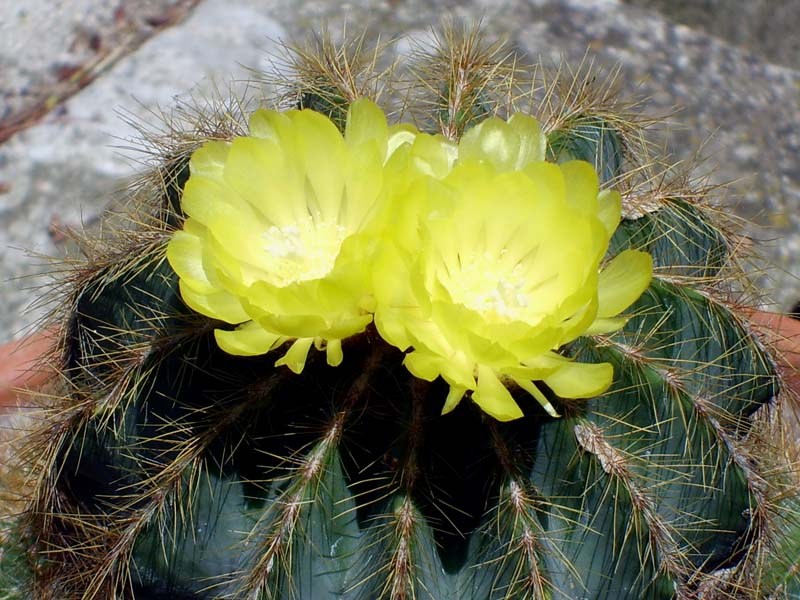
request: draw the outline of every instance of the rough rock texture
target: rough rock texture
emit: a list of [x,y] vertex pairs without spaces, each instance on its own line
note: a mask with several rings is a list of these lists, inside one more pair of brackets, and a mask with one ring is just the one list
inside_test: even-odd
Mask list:
[[17,127],[53,108],[61,99],[84,86],[118,58],[129,53],[150,36],[181,19],[199,0],[30,0],[21,3],[10,0],[0,0],[0,87],[0,141],[4,141]]
[[218,85],[225,89],[230,79],[244,79],[248,74],[242,65],[257,66],[265,55],[269,38],[279,38],[283,31],[279,24],[255,6],[220,0],[202,3],[187,21],[154,37],[32,127],[19,133],[0,147],[0,181],[6,184],[0,199],[0,292],[4,308],[0,316],[0,340],[19,335],[44,312],[27,308],[40,294],[40,287],[48,284],[48,278],[29,275],[53,270],[48,261],[36,255],[63,256],[69,246],[52,229],[64,226],[79,230],[83,224],[90,226],[127,178],[142,168],[140,163],[148,156],[130,150],[130,140],[139,134],[130,121],[157,122],[159,106],[168,112],[178,95],[209,95]]
[[[455,1],[422,0],[352,1],[311,0],[302,3],[285,0],[202,0],[187,21],[160,32],[35,125],[0,145],[0,266],[0,341],[19,334],[40,312],[24,310],[47,280],[28,276],[48,269],[26,253],[56,254],[65,250],[47,231],[54,217],[70,226],[93,221],[122,178],[136,171],[136,154],[120,148],[136,131],[120,118],[120,113],[144,117],[158,105],[167,110],[178,93],[208,93],[214,80],[224,88],[229,80],[247,76],[242,65],[265,68],[264,57],[276,48],[276,39],[305,36],[325,18],[335,32],[347,17],[348,29],[358,31],[368,24],[384,38],[425,36],[445,11],[471,19],[482,17],[488,36],[508,36],[514,48],[554,64],[563,56],[578,63],[588,49],[599,65],[620,64],[626,97],[650,96],[645,110],[654,115],[675,111],[672,130],[658,133],[669,139],[675,159],[688,159],[703,144],[713,182],[737,180],[718,201],[762,226],[752,228],[758,250],[766,253],[772,268],[760,284],[783,307],[790,305],[800,296],[800,169],[797,158],[800,148],[800,71],[766,62],[762,57],[696,30],[669,22],[661,13],[611,0]],[[7,65],[16,51],[14,19],[19,3],[0,0],[0,65]],[[32,82],[40,82],[42,73],[64,59],[54,46],[52,55],[29,59],[36,65],[25,72]],[[82,0],[58,6],[98,16],[114,4],[105,0]],[[25,102],[23,90],[4,87],[0,97],[17,107]],[[47,36],[63,35],[60,21]]]
[[800,3],[793,0],[625,0],[628,4],[660,10],[671,20],[709,33],[739,46],[745,47],[771,62],[800,69],[800,38],[797,34],[797,28],[800,23]]

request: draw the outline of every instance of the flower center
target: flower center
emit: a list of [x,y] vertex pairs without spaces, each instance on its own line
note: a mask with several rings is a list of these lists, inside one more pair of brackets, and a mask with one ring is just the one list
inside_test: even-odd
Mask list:
[[291,225],[283,227],[272,226],[263,235],[265,242],[264,249],[271,259],[270,270],[274,284],[282,287],[293,283],[322,278],[332,270],[346,234],[345,228],[336,223],[324,222],[316,224],[310,216]]
[[484,254],[465,257],[460,254],[460,271],[451,277],[448,289],[454,301],[480,313],[489,320],[498,321],[521,320],[530,305],[529,287],[524,275],[522,266],[518,264],[510,269],[502,269],[497,257]]

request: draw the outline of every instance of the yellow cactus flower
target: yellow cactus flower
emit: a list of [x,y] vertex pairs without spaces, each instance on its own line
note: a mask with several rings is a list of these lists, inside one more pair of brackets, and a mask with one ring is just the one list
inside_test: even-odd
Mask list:
[[[586,398],[602,393],[613,381],[612,365],[576,363],[555,353],[558,348],[584,334],[614,331],[625,323],[618,315],[639,297],[651,280],[652,260],[646,252],[627,250],[600,269],[610,238],[620,221],[620,197],[612,192],[599,193],[597,175],[588,163],[574,161],[561,165],[543,162],[545,146],[535,120],[519,115],[506,122],[492,118],[464,134],[445,176],[422,180],[402,193],[414,196],[396,200],[417,205],[415,227],[404,226],[393,230],[394,240],[383,244],[372,273],[376,302],[375,323],[383,339],[403,350],[410,350],[404,362],[413,375],[429,381],[441,376],[451,387],[442,412],[452,411],[467,391],[484,411],[501,422],[523,416],[507,387],[517,386],[532,394],[553,417],[558,414],[536,382],[542,382],[561,398]],[[440,152],[453,154],[451,147]]]
[[167,258],[179,277],[181,295],[189,308],[237,327],[216,329],[216,340],[222,349],[236,355],[260,355],[291,340],[289,350],[277,362],[299,373],[303,369],[310,346],[326,349],[328,364],[337,365],[342,361],[342,340],[361,331],[372,321],[369,281],[365,257],[370,251],[371,239],[366,233],[377,215],[384,213],[386,162],[393,151],[413,140],[414,132],[405,128],[388,128],[384,113],[371,101],[363,99],[351,104],[344,136],[328,118],[310,110],[279,112],[268,110],[255,111],[250,120],[250,134],[227,142],[208,142],[193,155],[181,205],[187,217],[183,229],[175,233],[168,246]]
[[601,263],[620,218],[620,195],[609,192],[599,193],[597,176],[587,163],[550,164],[544,161],[546,141],[536,120],[518,113],[506,121],[492,117],[466,132],[457,145],[439,135],[422,134],[407,125],[389,128],[382,110],[366,99],[352,104],[343,136],[326,116],[312,111],[257,111],[250,120],[250,135],[227,142],[208,142],[193,155],[181,203],[187,219],[168,245],[167,257],[178,276],[182,298],[192,309],[235,326],[214,331],[221,349],[236,355],[258,355],[292,342],[277,363],[301,373],[312,345],[326,351],[328,363],[337,366],[343,359],[342,340],[364,330],[373,319],[383,339],[408,353],[404,362],[413,375],[430,381],[441,375],[451,386],[443,411],[450,412],[468,391],[485,412],[502,421],[522,414],[507,388],[512,384],[528,391],[555,417],[555,410],[537,384],[541,381],[562,398],[590,397],[606,390],[613,376],[612,365],[575,363],[555,351],[580,335],[613,331],[625,322],[619,316],[648,286],[653,269],[649,254],[625,250],[601,270]]

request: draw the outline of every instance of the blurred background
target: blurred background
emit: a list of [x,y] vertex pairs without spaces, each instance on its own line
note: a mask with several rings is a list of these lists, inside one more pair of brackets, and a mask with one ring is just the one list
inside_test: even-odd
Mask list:
[[32,305],[51,284],[46,274],[55,267],[44,257],[74,255],[79,249],[62,233],[66,229],[96,228],[97,218],[126,180],[142,169],[143,155],[130,149],[137,134],[129,119],[157,123],[159,111],[168,112],[178,98],[207,95],[214,89],[248,77],[248,68],[269,68],[266,58],[277,51],[279,40],[303,39],[327,20],[332,31],[340,31],[346,17],[348,30],[358,32],[368,25],[384,39],[423,39],[446,12],[466,19],[482,19],[487,38],[507,37],[511,46],[531,59],[556,66],[562,57],[577,65],[588,51],[597,64],[612,68],[618,64],[624,99],[648,98],[642,109],[650,115],[670,114],[669,124],[654,133],[656,140],[667,144],[674,161],[689,160],[699,152],[706,159],[701,168],[713,183],[732,182],[715,193],[713,201],[749,221],[745,231],[765,260],[757,280],[766,306],[784,310],[800,299],[800,40],[800,2],[793,0],[479,0],[466,1],[400,0],[342,2],[323,0],[0,0],[0,342],[21,336],[41,315],[44,308]]

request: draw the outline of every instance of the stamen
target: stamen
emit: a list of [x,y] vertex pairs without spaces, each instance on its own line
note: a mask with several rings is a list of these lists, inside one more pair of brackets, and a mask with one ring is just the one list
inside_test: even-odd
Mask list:
[[452,278],[448,287],[453,300],[480,313],[489,319],[498,321],[519,320],[530,306],[529,286],[524,275],[522,266],[518,264],[509,270],[499,271],[500,263],[497,257],[485,253],[482,255],[460,256],[460,272]]
[[262,235],[266,242],[263,248],[270,258],[271,266],[269,273],[272,277],[272,283],[279,286],[285,286],[293,283],[323,278],[332,270],[346,234],[345,228],[338,224],[329,222],[317,223],[310,217],[284,227],[272,226]]

